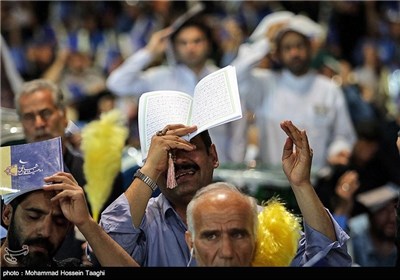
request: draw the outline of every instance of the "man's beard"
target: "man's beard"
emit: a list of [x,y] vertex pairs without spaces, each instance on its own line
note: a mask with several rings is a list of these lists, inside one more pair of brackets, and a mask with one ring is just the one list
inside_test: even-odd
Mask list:
[[15,225],[14,218],[12,218],[8,231],[8,248],[11,252],[9,253],[20,251],[23,247],[23,245],[40,245],[45,248],[48,252],[47,254],[42,252],[28,252],[26,255],[22,254],[18,254],[14,255],[18,262],[19,266],[34,267],[50,267],[52,262],[52,258],[55,251],[54,246],[50,243],[48,239],[42,238],[27,239],[23,242],[20,237],[18,233],[19,232],[17,226]]
[[292,61],[289,63],[285,64],[285,66],[290,72],[296,76],[301,76],[308,72],[309,68],[309,61],[307,61],[299,59],[293,59],[296,61]]
[[389,233],[389,234],[383,230],[379,229],[377,229],[376,231],[375,229],[375,234],[380,240],[385,241],[391,242],[395,242],[396,238],[396,234],[394,233]]

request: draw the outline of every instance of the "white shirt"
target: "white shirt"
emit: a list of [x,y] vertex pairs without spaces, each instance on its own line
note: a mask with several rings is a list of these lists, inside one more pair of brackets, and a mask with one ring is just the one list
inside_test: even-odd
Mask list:
[[313,161],[313,169],[317,170],[326,166],[328,153],[330,149],[334,150],[334,145],[352,147],[356,139],[356,135],[347,107],[343,92],[329,79],[312,71],[300,77],[295,76],[287,70],[280,72],[273,72],[267,69],[254,69],[250,81],[252,87],[247,99],[247,104],[255,113],[260,135],[260,159],[262,163],[280,166],[283,146],[287,137],[280,127],[280,122],[284,120],[290,120],[300,129],[306,129],[310,145],[314,152]]

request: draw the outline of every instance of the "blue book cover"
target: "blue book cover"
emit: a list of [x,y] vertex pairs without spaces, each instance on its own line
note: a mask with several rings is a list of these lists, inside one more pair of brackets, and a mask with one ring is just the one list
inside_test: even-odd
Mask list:
[[43,141],[25,144],[1,147],[1,181],[0,194],[2,195],[10,193],[25,192],[41,188],[45,183],[43,179],[59,171],[63,171],[63,161],[61,137],[57,137],[52,139]]

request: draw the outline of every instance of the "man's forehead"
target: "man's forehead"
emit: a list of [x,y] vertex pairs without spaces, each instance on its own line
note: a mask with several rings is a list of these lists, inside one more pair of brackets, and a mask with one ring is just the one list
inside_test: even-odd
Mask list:
[[245,229],[252,231],[253,227],[253,221],[254,221],[251,217],[250,213],[241,211],[231,212],[233,211],[221,212],[217,212],[214,211],[206,213],[200,213],[203,217],[200,219],[195,219],[195,222],[198,228],[199,233],[204,232],[233,232]]
[[185,37],[195,37],[193,36],[200,37],[204,37],[206,36],[203,30],[196,26],[188,26],[183,29],[177,34],[176,38],[180,40],[184,38]]
[[[220,216],[222,220],[226,218],[230,215],[232,218],[238,215],[241,216],[247,216],[251,215],[251,206],[248,201],[242,196],[237,193],[230,191],[212,191],[208,193],[205,193],[202,197],[198,198],[198,201],[196,209],[197,212],[204,215],[214,215],[217,220]],[[227,215],[222,214],[225,212]]]
[[289,31],[285,31],[278,40],[278,44],[281,45],[288,42],[294,41],[307,42],[308,40],[305,36],[297,32],[292,30],[287,30]]
[[[33,93],[27,94],[20,98],[21,111],[34,109],[39,110],[50,108],[56,108],[56,105],[52,99],[50,94],[48,95],[42,93],[45,91],[39,90]],[[40,93],[40,98],[37,98],[37,93]],[[33,100],[31,99],[34,98]]]
[[196,145],[197,146],[201,145],[205,145],[200,134],[198,135],[197,135],[190,140],[191,143]]
[[51,198],[56,194],[52,191],[37,190],[26,194],[26,196],[21,203],[22,204],[26,207],[33,207],[37,206],[38,207],[41,205],[47,205],[51,202]]

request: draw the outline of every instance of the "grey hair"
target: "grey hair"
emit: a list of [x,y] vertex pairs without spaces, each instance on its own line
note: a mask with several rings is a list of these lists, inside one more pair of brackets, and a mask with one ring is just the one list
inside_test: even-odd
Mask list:
[[186,211],[188,231],[191,232],[192,238],[193,240],[195,237],[195,233],[193,213],[194,209],[196,206],[199,199],[204,195],[212,192],[224,190],[234,192],[239,194],[246,200],[247,200],[251,208],[253,219],[254,219],[253,224],[253,230],[256,238],[257,235],[258,219],[258,206],[257,201],[255,198],[244,193],[238,188],[234,185],[230,183],[226,182],[216,182],[208,185],[198,190],[194,196],[189,203]]
[[54,82],[44,79],[37,79],[30,81],[26,82],[22,85],[21,90],[16,94],[14,99],[16,108],[18,115],[20,115],[20,106],[19,101],[22,96],[28,95],[40,90],[49,90],[51,93],[56,107],[60,109],[64,109],[65,107],[64,99],[63,94],[61,90]]

